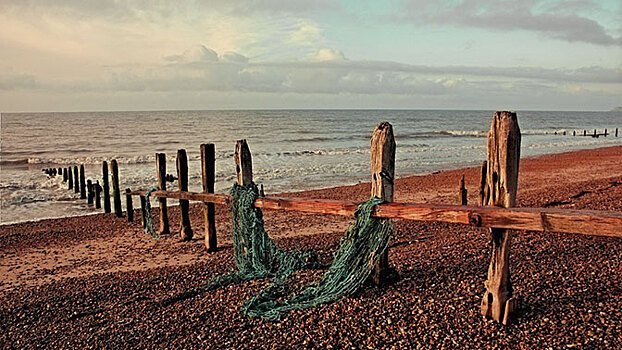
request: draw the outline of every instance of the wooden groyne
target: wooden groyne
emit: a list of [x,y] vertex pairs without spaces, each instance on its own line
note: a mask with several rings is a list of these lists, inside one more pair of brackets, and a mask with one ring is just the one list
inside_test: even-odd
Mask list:
[[[518,306],[517,296],[513,295],[512,280],[510,276],[510,257],[512,230],[571,233],[622,238],[622,213],[618,211],[577,210],[544,208],[515,208],[519,171],[521,136],[516,113],[503,111],[494,114],[487,141],[487,156],[482,165],[478,205],[468,205],[464,177],[459,181],[458,204],[425,204],[393,202],[394,186],[395,152],[396,148],[392,125],[386,121],[377,125],[371,137],[371,194],[383,199],[385,203],[378,205],[373,212],[373,217],[431,222],[442,222],[488,228],[490,236],[490,265],[480,308],[483,315],[505,324],[512,319]],[[158,152],[155,157],[157,181],[153,190],[124,190],[127,221],[134,222],[133,196],[140,196],[142,227],[148,226],[147,196],[158,197],[159,223],[159,235],[170,234],[167,199],[177,199],[180,204],[180,241],[192,240],[193,233],[189,215],[189,201],[201,201],[204,211],[205,245],[208,252],[217,251],[215,205],[229,205],[233,199],[228,195],[214,193],[215,173],[215,148],[212,143],[200,144],[202,181],[202,192],[188,191],[188,159],[185,149],[178,150],[176,161],[176,178],[166,172],[166,155]],[[264,209],[353,216],[359,203],[351,201],[263,196],[263,187],[262,194],[254,203],[255,207]],[[108,176],[112,181],[112,193],[115,217],[123,217],[118,162],[112,159],[109,172],[107,161],[102,164],[102,187],[91,179],[88,180],[88,203],[99,207],[100,192],[103,192],[104,212],[111,213]],[[253,182],[252,155],[246,140],[238,140],[234,149],[236,178],[239,185],[247,185]],[[78,179],[78,166],[57,171],[66,175],[69,184],[68,189],[78,192],[83,181],[84,167],[80,167],[80,183]],[[387,251],[372,273],[372,281],[381,285],[390,265]],[[167,190],[167,181],[178,181],[177,191]],[[590,136],[585,129],[583,135],[595,137],[609,135],[606,129],[601,135],[595,130]],[[619,136],[616,128],[614,135]]]

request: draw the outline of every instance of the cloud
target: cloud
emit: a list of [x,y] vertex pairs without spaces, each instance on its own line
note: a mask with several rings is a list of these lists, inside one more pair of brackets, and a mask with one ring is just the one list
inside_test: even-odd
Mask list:
[[323,62],[330,61],[345,61],[346,59],[344,55],[340,50],[328,48],[323,48],[319,50],[310,58],[315,61]]
[[583,9],[596,7],[594,4],[588,5],[584,2],[580,3],[573,1],[569,5],[549,4],[545,1],[524,0],[512,1],[482,0],[465,0],[457,2],[450,1],[410,0],[405,3],[405,10],[403,14],[398,15],[402,20],[445,25],[449,24],[453,25],[489,29],[501,31],[523,30],[541,33],[553,38],[570,42],[582,42],[606,46],[622,46],[622,38],[609,34],[603,25],[597,21],[579,13]]

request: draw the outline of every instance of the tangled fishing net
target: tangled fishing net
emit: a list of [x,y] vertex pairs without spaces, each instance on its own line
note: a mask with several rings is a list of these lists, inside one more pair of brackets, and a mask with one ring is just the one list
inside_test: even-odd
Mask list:
[[233,273],[218,276],[209,283],[206,289],[246,280],[273,277],[271,284],[258,295],[245,302],[241,311],[251,317],[259,317],[271,320],[279,319],[282,313],[290,310],[306,308],[325,303],[329,303],[354,292],[365,282],[387,247],[390,235],[393,231],[393,224],[390,220],[374,218],[371,216],[375,206],[383,202],[380,198],[373,197],[360,205],[355,213],[355,219],[334,254],[333,263],[320,279],[298,292],[287,295],[285,286],[288,279],[295,271],[314,266],[318,261],[315,253],[308,251],[299,251],[287,252],[280,250],[265,231],[262,211],[252,205],[259,196],[257,185],[241,186],[234,184],[231,193],[233,198],[232,213],[232,231],[235,261],[238,271]]

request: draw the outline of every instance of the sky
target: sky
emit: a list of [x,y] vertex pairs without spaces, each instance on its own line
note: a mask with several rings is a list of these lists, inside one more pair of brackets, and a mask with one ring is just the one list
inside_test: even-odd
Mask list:
[[622,105],[622,0],[538,0],[389,0],[385,1],[269,0],[171,0],[0,0],[0,111],[66,111],[320,108],[551,110],[607,110]]

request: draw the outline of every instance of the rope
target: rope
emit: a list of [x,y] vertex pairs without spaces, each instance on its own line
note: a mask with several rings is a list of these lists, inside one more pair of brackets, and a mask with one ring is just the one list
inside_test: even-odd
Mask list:
[[145,197],[145,206],[144,210],[145,226],[145,233],[149,234],[154,239],[159,240],[160,238],[159,233],[156,232],[153,226],[151,211],[151,207],[150,196],[152,192],[157,190],[157,188],[152,188],[146,192]]
[[250,317],[259,317],[271,320],[278,320],[283,312],[315,306],[320,304],[333,302],[358,290],[367,279],[387,247],[390,235],[393,231],[393,223],[389,220],[371,217],[374,207],[384,201],[374,196],[360,205],[355,213],[355,219],[334,254],[333,263],[320,279],[297,293],[289,295],[285,292],[288,279],[296,271],[316,265],[317,257],[313,252],[305,251],[282,252],[265,232],[262,211],[252,205],[258,197],[258,191],[255,183],[245,187],[235,184],[230,192],[233,198],[232,215],[232,231],[235,263],[239,271],[216,277],[207,285],[206,289],[251,279],[274,277],[270,285],[258,295],[245,302],[241,308],[242,313]]

